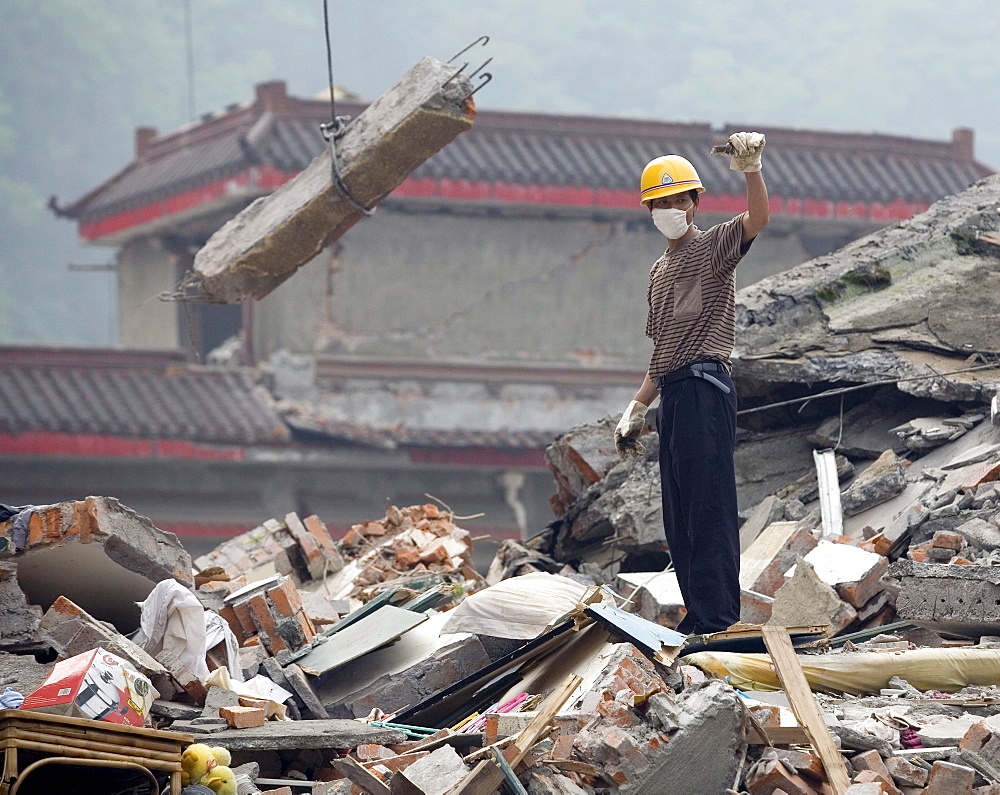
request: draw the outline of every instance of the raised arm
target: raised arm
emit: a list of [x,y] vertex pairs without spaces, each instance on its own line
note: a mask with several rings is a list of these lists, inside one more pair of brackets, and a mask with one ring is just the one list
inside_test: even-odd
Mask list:
[[748,211],[743,217],[743,227],[742,242],[746,243],[753,239],[767,226],[769,219],[768,194],[761,172],[761,157],[765,144],[765,138],[763,134],[752,132],[739,132],[730,135],[727,150],[732,152],[730,168],[744,173],[746,179]]

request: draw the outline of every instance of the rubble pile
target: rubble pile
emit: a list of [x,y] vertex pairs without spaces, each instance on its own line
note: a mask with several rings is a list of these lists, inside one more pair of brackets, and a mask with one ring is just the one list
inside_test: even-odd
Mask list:
[[[472,539],[451,512],[435,505],[393,506],[334,540],[319,517],[271,519],[192,562],[177,540],[109,497],[48,506],[0,507],[0,625],[0,731],[32,753],[124,749],[158,781],[225,792],[458,795],[504,791],[566,795],[888,793],[1000,793],[1000,415],[998,347],[979,319],[928,303],[928,283],[942,276],[952,298],[967,278],[991,284],[1000,272],[1000,178],[991,178],[924,214],[745,291],[735,380],[752,405],[737,456],[751,457],[738,486],[741,497],[741,623],[709,636],[685,636],[673,630],[686,614],[662,532],[656,432],[642,434],[643,455],[618,462],[611,418],[569,430],[545,452],[555,482],[554,521],[528,540],[503,542],[484,577],[471,565]],[[86,720],[83,736],[38,739],[53,726],[22,728],[34,710],[57,710],[63,726]],[[978,290],[967,311],[993,316],[997,292]],[[128,669],[130,695],[97,671],[112,665]],[[847,398],[809,392],[845,383],[872,391]],[[99,727],[127,716],[145,725],[120,728],[112,743]],[[0,791],[21,775],[17,760],[6,765]],[[75,677],[71,687],[52,680],[57,671]],[[788,397],[809,407],[786,412]]]

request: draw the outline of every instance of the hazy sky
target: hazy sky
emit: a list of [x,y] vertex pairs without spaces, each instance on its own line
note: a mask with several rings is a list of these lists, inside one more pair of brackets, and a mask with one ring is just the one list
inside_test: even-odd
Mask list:
[[[841,0],[835,4],[801,0],[753,0],[704,3],[570,0],[484,2],[369,0],[365,2],[330,2],[335,80],[373,99],[424,54],[446,59],[483,33],[492,36],[489,45],[468,56],[491,55],[494,81],[477,96],[480,107],[640,117],[670,120],[790,126],[836,130],[873,131],[948,139],[954,127],[969,126],[977,132],[977,155],[988,164],[1000,169],[1000,56],[1000,6],[993,0]],[[272,76],[287,78],[293,93],[310,93],[326,84],[321,0],[285,4],[298,9],[303,18],[288,30],[297,39],[272,42]]]
[[[1000,170],[1000,4],[995,0],[751,0],[704,3],[643,0],[329,0],[335,81],[373,100],[425,55],[445,60],[484,33],[492,40],[468,53],[473,68],[490,56],[493,81],[475,96],[480,108],[628,117],[663,120],[872,132],[948,140],[956,126],[975,129],[977,159]],[[191,7],[196,115],[252,99],[255,83],[284,78],[292,94],[310,97],[327,85],[322,0],[0,0],[0,263],[0,340],[115,342],[115,275],[69,272],[67,262],[109,262],[112,250],[78,248],[73,223],[52,217],[44,202],[53,193],[65,204],[95,187],[133,159],[135,127],[151,125],[166,133],[190,121],[184,9]]]

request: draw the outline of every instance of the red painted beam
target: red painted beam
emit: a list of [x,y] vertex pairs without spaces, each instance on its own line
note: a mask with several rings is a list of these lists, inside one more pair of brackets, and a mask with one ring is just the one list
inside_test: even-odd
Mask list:
[[38,431],[19,434],[0,433],[0,455],[11,455],[67,457],[121,457],[167,459],[194,459],[240,461],[246,458],[246,449],[238,446],[205,446],[185,440],[143,439],[124,438],[97,434],[80,434]]
[[[487,201],[547,206],[610,208],[639,208],[635,191],[627,190],[596,189],[583,186],[526,185],[510,183],[410,177],[391,194],[396,197],[439,199],[458,201]],[[235,175],[210,182],[195,189],[93,221],[80,222],[80,234],[85,240],[93,241],[209,204],[241,192],[264,192],[273,190],[296,175],[270,166],[252,167]],[[903,220],[926,209],[929,204],[898,199],[888,203],[855,201],[851,202],[771,196],[771,210],[773,214],[825,218],[847,218],[877,221]],[[705,193],[700,200],[701,209],[710,212],[739,213],[746,209],[745,196]]]

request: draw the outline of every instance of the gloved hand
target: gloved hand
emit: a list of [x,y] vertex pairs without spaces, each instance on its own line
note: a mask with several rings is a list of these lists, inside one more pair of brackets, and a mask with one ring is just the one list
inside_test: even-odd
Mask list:
[[755,172],[761,170],[761,156],[765,143],[765,137],[762,133],[750,132],[738,132],[731,135],[728,140],[733,152],[729,169],[742,172]]
[[645,452],[645,446],[639,441],[639,437],[645,425],[645,419],[648,406],[637,400],[632,400],[625,411],[614,432],[616,450],[620,460],[624,461],[633,456],[637,456]]

